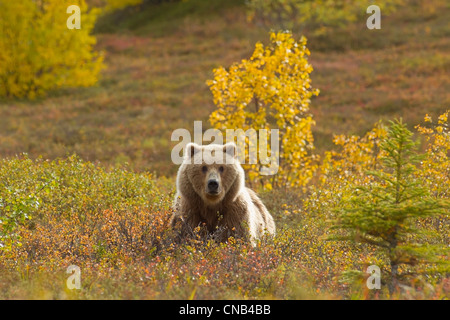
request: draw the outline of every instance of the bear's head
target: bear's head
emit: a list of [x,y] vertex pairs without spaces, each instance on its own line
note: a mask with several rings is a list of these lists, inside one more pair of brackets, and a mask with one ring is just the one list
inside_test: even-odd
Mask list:
[[197,195],[208,205],[213,206],[219,203],[226,197],[233,199],[244,185],[244,172],[237,158],[235,143],[228,143],[224,145],[213,144],[202,146],[194,143],[190,143],[186,145],[184,160],[179,170],[177,181],[178,190],[186,197],[191,198]]

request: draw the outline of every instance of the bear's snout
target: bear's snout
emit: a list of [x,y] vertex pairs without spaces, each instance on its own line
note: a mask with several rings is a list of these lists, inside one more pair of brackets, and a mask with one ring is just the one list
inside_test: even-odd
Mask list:
[[219,182],[218,180],[213,178],[214,179],[209,179],[207,185],[207,192],[211,194],[217,194],[219,190]]

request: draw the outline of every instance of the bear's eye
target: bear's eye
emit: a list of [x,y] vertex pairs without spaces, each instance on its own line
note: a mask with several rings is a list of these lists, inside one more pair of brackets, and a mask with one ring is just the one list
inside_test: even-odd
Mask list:
[[224,167],[222,166],[219,167],[219,172],[223,173],[222,172],[224,171]]
[[202,170],[205,174],[207,172],[207,168],[208,167],[204,166],[203,165]]

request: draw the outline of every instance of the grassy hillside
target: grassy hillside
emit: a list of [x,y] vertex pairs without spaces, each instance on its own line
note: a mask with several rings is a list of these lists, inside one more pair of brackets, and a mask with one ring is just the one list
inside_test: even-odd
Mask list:
[[[250,56],[256,41],[268,42],[268,32],[247,22],[243,5],[238,1],[188,1],[160,6],[145,6],[137,13],[132,8],[103,18],[98,25],[98,49],[105,51],[107,66],[98,85],[92,88],[55,91],[47,98],[36,101],[0,101],[0,155],[5,157],[26,151],[33,159],[39,155],[51,159],[75,153],[84,159],[109,164],[129,162],[135,169],[153,171],[160,175],[173,175],[176,169],[170,162],[171,132],[177,128],[193,129],[193,120],[202,120],[206,128],[209,114],[214,108],[211,95],[204,81],[212,78],[212,69],[218,66],[228,66],[233,62]],[[331,148],[333,134],[348,133],[364,133],[379,119],[401,116],[411,125],[419,123],[425,114],[436,115],[447,109],[450,101],[450,52],[449,25],[450,9],[444,5],[437,11],[427,7],[427,1],[417,1],[418,5],[402,8],[394,15],[383,18],[381,30],[365,30],[365,16],[355,23],[321,37],[309,37],[310,59],[315,70],[312,75],[313,85],[321,90],[321,94],[310,105],[317,124],[314,130],[318,152]]]

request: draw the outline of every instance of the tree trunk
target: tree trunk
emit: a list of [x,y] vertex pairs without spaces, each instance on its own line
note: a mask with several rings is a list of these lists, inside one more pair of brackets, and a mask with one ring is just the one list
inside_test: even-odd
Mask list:
[[394,293],[396,286],[397,288],[397,284],[398,266],[399,266],[397,262],[391,259],[390,265],[391,269],[390,275],[390,279],[388,287],[390,296]]
[[397,285],[397,279],[399,263],[396,251],[396,248],[398,244],[397,237],[397,226],[395,226],[393,231],[389,236],[389,255],[388,253],[390,264],[390,279],[388,287],[390,295],[392,296]]

